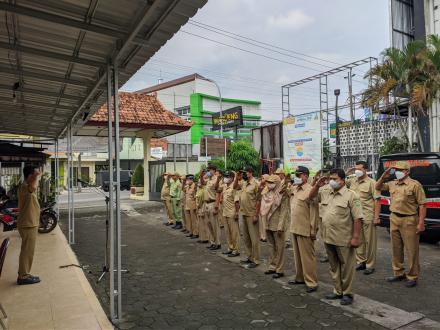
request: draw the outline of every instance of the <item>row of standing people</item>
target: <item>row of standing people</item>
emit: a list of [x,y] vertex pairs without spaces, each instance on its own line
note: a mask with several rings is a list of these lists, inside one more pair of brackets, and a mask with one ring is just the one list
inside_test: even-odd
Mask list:
[[[425,198],[423,189],[419,183],[409,177],[409,164],[400,161],[376,182],[367,175],[368,167],[367,162],[359,161],[354,168],[346,170],[352,177],[346,179],[346,171],[339,169],[320,171],[311,179],[308,167],[298,166],[289,177],[281,168],[272,175],[264,175],[258,180],[254,177],[252,168],[248,167],[239,172],[227,171],[221,174],[213,165],[209,165],[206,171],[201,171],[197,182],[194,175],[164,174],[164,183],[161,194],[168,216],[167,225],[185,232],[190,239],[196,239],[199,244],[208,244],[207,248],[214,251],[221,249],[220,235],[222,226],[226,231],[227,249],[222,253],[232,258],[240,255],[241,232],[247,258],[240,261],[247,268],[257,268],[261,261],[260,255],[261,223],[264,227],[269,251],[269,265],[265,273],[275,278],[284,277],[286,240],[290,240],[294,251],[295,277],[288,283],[292,285],[305,285],[307,293],[316,292],[318,285],[315,242],[320,235],[327,254],[334,286],[333,292],[326,295],[326,299],[340,299],[343,306],[353,303],[353,283],[356,271],[362,271],[366,276],[375,272],[377,246],[376,227],[380,222],[380,190],[389,191],[391,196],[391,222],[392,266],[394,274],[387,281],[394,282],[406,279],[408,288],[417,285],[419,271],[418,236],[424,230]],[[403,255],[404,249],[408,255],[409,273],[405,273]],[[397,179],[385,183],[393,170]],[[239,224],[239,214],[243,220]]]

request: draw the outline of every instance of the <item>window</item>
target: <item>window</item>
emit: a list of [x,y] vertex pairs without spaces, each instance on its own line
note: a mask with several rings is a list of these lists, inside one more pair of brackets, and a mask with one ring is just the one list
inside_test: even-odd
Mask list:
[[176,156],[176,158],[186,158],[188,153],[188,157],[192,157],[192,145],[190,144],[178,144],[168,143],[167,156],[167,158],[174,158],[174,153]]
[[179,107],[174,109],[174,111],[177,115],[181,116],[185,116],[190,114],[190,106],[182,106],[184,107]]

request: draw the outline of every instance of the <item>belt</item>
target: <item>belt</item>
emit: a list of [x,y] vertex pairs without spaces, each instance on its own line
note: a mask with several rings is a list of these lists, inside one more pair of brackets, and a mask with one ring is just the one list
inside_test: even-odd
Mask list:
[[210,201],[205,201],[205,203],[209,204],[214,202],[217,200],[208,200]]
[[391,213],[399,217],[409,217],[417,215],[418,214],[410,214],[412,215],[403,214],[395,212],[393,212]]

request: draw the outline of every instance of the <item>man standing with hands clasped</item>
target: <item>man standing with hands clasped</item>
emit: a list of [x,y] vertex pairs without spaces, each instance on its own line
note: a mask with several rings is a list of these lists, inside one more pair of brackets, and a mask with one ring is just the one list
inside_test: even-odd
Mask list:
[[[322,205],[322,234],[329,260],[330,266],[330,271],[334,284],[334,289],[333,293],[326,295],[326,299],[341,299],[341,305],[348,305],[352,304],[353,300],[352,286],[355,274],[355,267],[356,261],[355,250],[360,244],[359,238],[363,220],[362,206],[359,198],[355,192],[347,188],[345,184],[345,172],[341,169],[331,169],[329,178],[323,177],[319,179],[312,189],[309,196],[311,200],[317,196]],[[318,189],[325,185],[328,179],[331,189]]]
[[32,266],[40,217],[40,207],[37,195],[38,179],[41,174],[37,168],[32,166],[25,166],[23,170],[24,180],[18,190],[18,206],[20,211],[17,222],[18,230],[22,240],[19,261],[19,266],[17,282],[18,285],[36,284],[40,282],[40,277],[31,275],[30,272]]
[[[392,264],[394,276],[387,278],[387,282],[395,282],[407,279],[406,286],[411,287],[416,286],[420,271],[419,258],[419,243],[420,233],[425,230],[426,204],[426,197],[422,185],[417,181],[409,178],[410,168],[409,162],[399,161],[393,166],[392,166],[385,171],[376,184],[376,190],[389,191],[391,199],[390,210],[390,224],[392,251]],[[409,272],[405,275],[404,260],[404,250],[407,255],[409,266]],[[393,173],[395,174],[396,180],[385,183],[383,182]]]
[[364,161],[358,161],[353,169],[348,169],[347,174],[355,173],[355,177],[347,180],[347,187],[357,193],[361,201],[364,218],[361,233],[361,244],[356,251],[357,264],[356,271],[362,271],[366,275],[372,274],[375,270],[377,244],[376,227],[380,222],[379,218],[380,208],[380,192],[376,190],[375,186],[376,182],[367,175],[368,164]]

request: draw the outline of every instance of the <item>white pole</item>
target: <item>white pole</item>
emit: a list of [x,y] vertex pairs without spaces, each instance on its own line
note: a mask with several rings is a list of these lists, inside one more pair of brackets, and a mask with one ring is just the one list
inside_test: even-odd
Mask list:
[[120,134],[119,129],[119,109],[118,86],[118,67],[114,65],[114,77],[113,81],[114,87],[114,110],[115,132],[115,152],[116,174],[116,182],[115,186],[116,196],[116,239],[117,247],[116,245],[117,253],[116,251],[117,261],[117,317],[120,321],[122,317],[122,289],[121,266],[121,221],[120,198],[120,153],[119,138]]
[[70,123],[70,134],[71,154],[71,197],[72,217],[71,240],[71,244],[75,244],[75,219],[74,198],[74,193],[73,189],[74,185],[74,178],[73,174],[74,168],[74,161],[73,142],[73,138],[72,123]]
[[110,288],[109,292],[110,296],[110,317],[112,321],[117,318],[115,310],[114,270],[114,213],[113,190],[113,155],[112,151],[113,147],[112,120],[112,69],[110,63],[107,66],[107,103],[108,125],[108,158],[109,164],[108,168],[109,174],[109,234],[109,244],[110,248],[109,255],[109,268]]
[[[220,138],[223,139],[223,116],[222,101],[222,97],[220,88],[216,81],[212,80],[211,80],[215,85],[217,87],[219,98],[220,116]],[[224,164],[226,170],[227,162],[227,148],[226,139],[224,139]]]
[[412,110],[410,106],[408,109],[408,144],[409,144],[408,148],[408,152],[410,152],[412,151],[413,139],[413,131],[412,114]]

